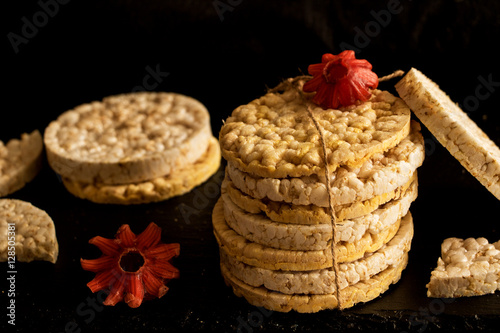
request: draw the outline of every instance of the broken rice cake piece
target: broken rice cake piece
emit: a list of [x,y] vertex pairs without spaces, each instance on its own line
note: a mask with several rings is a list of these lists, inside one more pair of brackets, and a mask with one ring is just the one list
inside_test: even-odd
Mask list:
[[[20,262],[30,262],[36,260],[43,260],[55,263],[57,260],[59,249],[54,222],[46,212],[32,205],[31,203],[15,199],[0,199],[0,262],[7,261],[10,256],[10,247],[15,246],[15,252],[16,260]],[[8,233],[14,231],[15,237]]]
[[30,133],[23,133],[20,139],[11,139],[5,144],[0,140],[0,197],[6,196],[24,187],[29,182],[34,179],[39,172],[42,166],[43,150],[43,141],[40,133],[37,129]]
[[449,238],[444,240],[441,246],[441,256],[438,260],[437,266],[431,274],[430,282],[425,286],[428,288],[427,297],[448,298],[468,296],[478,296],[493,293],[500,288],[500,241],[490,244],[486,238],[469,238],[465,240],[457,238]]

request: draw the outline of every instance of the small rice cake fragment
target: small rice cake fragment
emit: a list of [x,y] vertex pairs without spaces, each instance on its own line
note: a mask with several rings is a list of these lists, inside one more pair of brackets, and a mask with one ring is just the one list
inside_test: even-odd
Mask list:
[[500,241],[490,244],[486,238],[471,238],[463,239],[451,237],[444,240],[441,246],[441,256],[437,262],[437,266],[431,273],[430,283],[426,284],[428,297],[442,298],[448,298],[485,295],[500,290]]

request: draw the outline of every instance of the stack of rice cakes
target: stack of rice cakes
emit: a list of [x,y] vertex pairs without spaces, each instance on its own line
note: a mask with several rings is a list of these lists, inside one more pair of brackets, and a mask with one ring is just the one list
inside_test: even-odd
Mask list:
[[[419,125],[411,120],[410,110],[402,100],[385,91],[374,90],[369,101],[337,110],[320,108],[311,101],[312,95],[304,93],[301,89],[303,82],[290,79],[282,92],[271,92],[234,110],[221,129],[219,140],[223,157],[227,160],[226,174],[222,186],[221,197],[213,210],[213,229],[220,248],[220,262],[222,275],[236,295],[245,297],[251,304],[276,311],[315,312],[339,307],[333,264],[333,250],[338,263],[341,309],[374,299],[400,279],[402,270],[406,267],[413,231],[413,223],[409,208],[417,196],[417,169],[424,160],[424,145]],[[323,131],[330,175],[330,184],[336,221],[336,244],[333,244],[333,229],[324,169],[323,152],[319,133],[307,109],[309,108]]]
[[106,97],[102,100],[83,104],[63,113],[46,128],[44,138],[48,161],[53,170],[61,176],[62,182],[68,191],[79,198],[90,200],[96,203],[129,205],[162,201],[188,192],[205,181],[219,169],[221,159],[218,141],[212,134],[209,112],[203,104],[194,98],[182,94],[167,92],[136,92]]

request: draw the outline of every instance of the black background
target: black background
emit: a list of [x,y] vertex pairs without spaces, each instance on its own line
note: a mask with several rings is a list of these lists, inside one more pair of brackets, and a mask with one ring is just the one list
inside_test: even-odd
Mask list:
[[[259,96],[285,78],[307,72],[307,64],[319,62],[324,52],[339,53],[346,44],[356,48],[358,58],[368,59],[379,76],[416,67],[440,85],[496,143],[500,145],[500,79],[498,42],[500,37],[500,4],[495,1],[284,1],[243,0],[197,1],[122,0],[84,1],[10,1],[3,4],[3,103],[0,120],[0,140],[6,141],[25,132],[44,128],[61,113],[79,104],[138,89],[179,92],[199,99],[210,110],[214,135],[218,134],[222,122],[234,108]],[[498,221],[499,202],[470,175],[424,130],[428,150],[424,165],[419,169],[420,195],[411,208],[415,221],[415,235],[408,268],[404,271],[402,280],[379,299],[343,312],[326,310],[318,314],[276,313],[262,312],[234,295],[224,284],[218,269],[218,249],[211,232],[210,212],[217,198],[220,173],[189,194],[160,203],[128,207],[94,204],[69,196],[47,164],[32,183],[8,197],[26,200],[47,211],[55,221],[60,248],[59,260],[55,265],[45,262],[17,263],[16,294],[16,330],[21,331],[61,332],[67,330],[96,331],[286,331],[358,330],[427,331],[460,327],[489,330],[499,324],[500,298],[498,294],[446,302],[425,298],[425,286],[438,257],[442,240],[447,237],[486,237],[492,242],[500,239]],[[130,309],[123,304],[102,309],[99,302],[93,311],[88,303],[98,298],[85,285],[94,275],[81,269],[79,258],[96,258],[100,252],[86,242],[96,234],[111,238],[121,224],[127,223],[139,234],[152,220],[163,228],[163,242],[181,242],[181,256],[174,262],[181,271],[181,279],[169,282],[170,290],[163,299],[145,302],[139,309]],[[380,88],[394,91],[394,81],[380,84]],[[0,327],[12,329],[4,314]],[[2,299],[7,299],[5,282],[2,286]],[[157,78],[149,77],[151,71],[161,72]],[[488,90],[481,82],[493,81]],[[394,2],[396,11],[387,11]]]

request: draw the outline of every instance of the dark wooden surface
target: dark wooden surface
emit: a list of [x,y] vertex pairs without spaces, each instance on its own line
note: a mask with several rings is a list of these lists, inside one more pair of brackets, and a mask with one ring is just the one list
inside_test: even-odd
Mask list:
[[[36,128],[42,131],[53,118],[71,107],[109,95],[133,91],[139,86],[158,91],[174,91],[194,96],[210,109],[214,134],[218,133],[222,122],[235,107],[257,97],[284,78],[305,72],[309,63],[318,62],[323,52],[340,52],[342,44],[358,47],[358,57],[368,59],[380,77],[397,69],[419,68],[443,87],[496,143],[500,144],[499,86],[500,76],[496,46],[499,37],[498,2],[478,4],[473,1],[401,1],[398,11],[383,21],[376,20],[392,1],[354,1],[346,4],[338,2],[276,1],[220,1],[232,7],[219,16],[212,1],[74,1],[59,5],[56,12],[15,50],[8,38],[4,39],[4,106],[1,111],[0,139],[5,140]],[[210,213],[217,198],[221,172],[190,193],[164,202],[137,206],[98,205],[71,197],[47,164],[32,183],[8,197],[26,200],[47,211],[55,221],[60,248],[59,259],[55,265],[46,262],[18,263],[16,285],[16,329],[21,332],[164,331],[270,332],[309,331],[428,331],[464,329],[491,331],[500,324],[500,294],[449,301],[427,299],[425,286],[438,257],[442,240],[447,237],[487,237],[491,242],[500,239],[498,211],[500,203],[471,176],[424,130],[427,146],[426,162],[419,170],[419,196],[411,209],[416,224],[409,264],[400,281],[380,298],[344,311],[325,311],[316,314],[278,313],[259,309],[234,296],[221,278],[218,265],[218,249],[212,233]],[[180,242],[182,255],[174,262],[181,271],[181,278],[169,283],[170,291],[162,299],[145,302],[138,310],[122,305],[103,307],[97,295],[91,293],[85,285],[94,275],[81,269],[79,258],[96,258],[100,252],[87,241],[97,235],[111,238],[121,224],[128,223],[136,233],[142,231],[152,220],[163,228],[163,242]],[[5,5],[5,36],[22,35],[23,25],[44,10],[36,1]],[[380,87],[394,91],[392,82],[386,82]],[[0,328],[12,329],[4,316]],[[359,31],[374,35],[362,41]],[[489,94],[479,100],[477,92]],[[2,286],[2,301],[6,290],[6,282]]]

